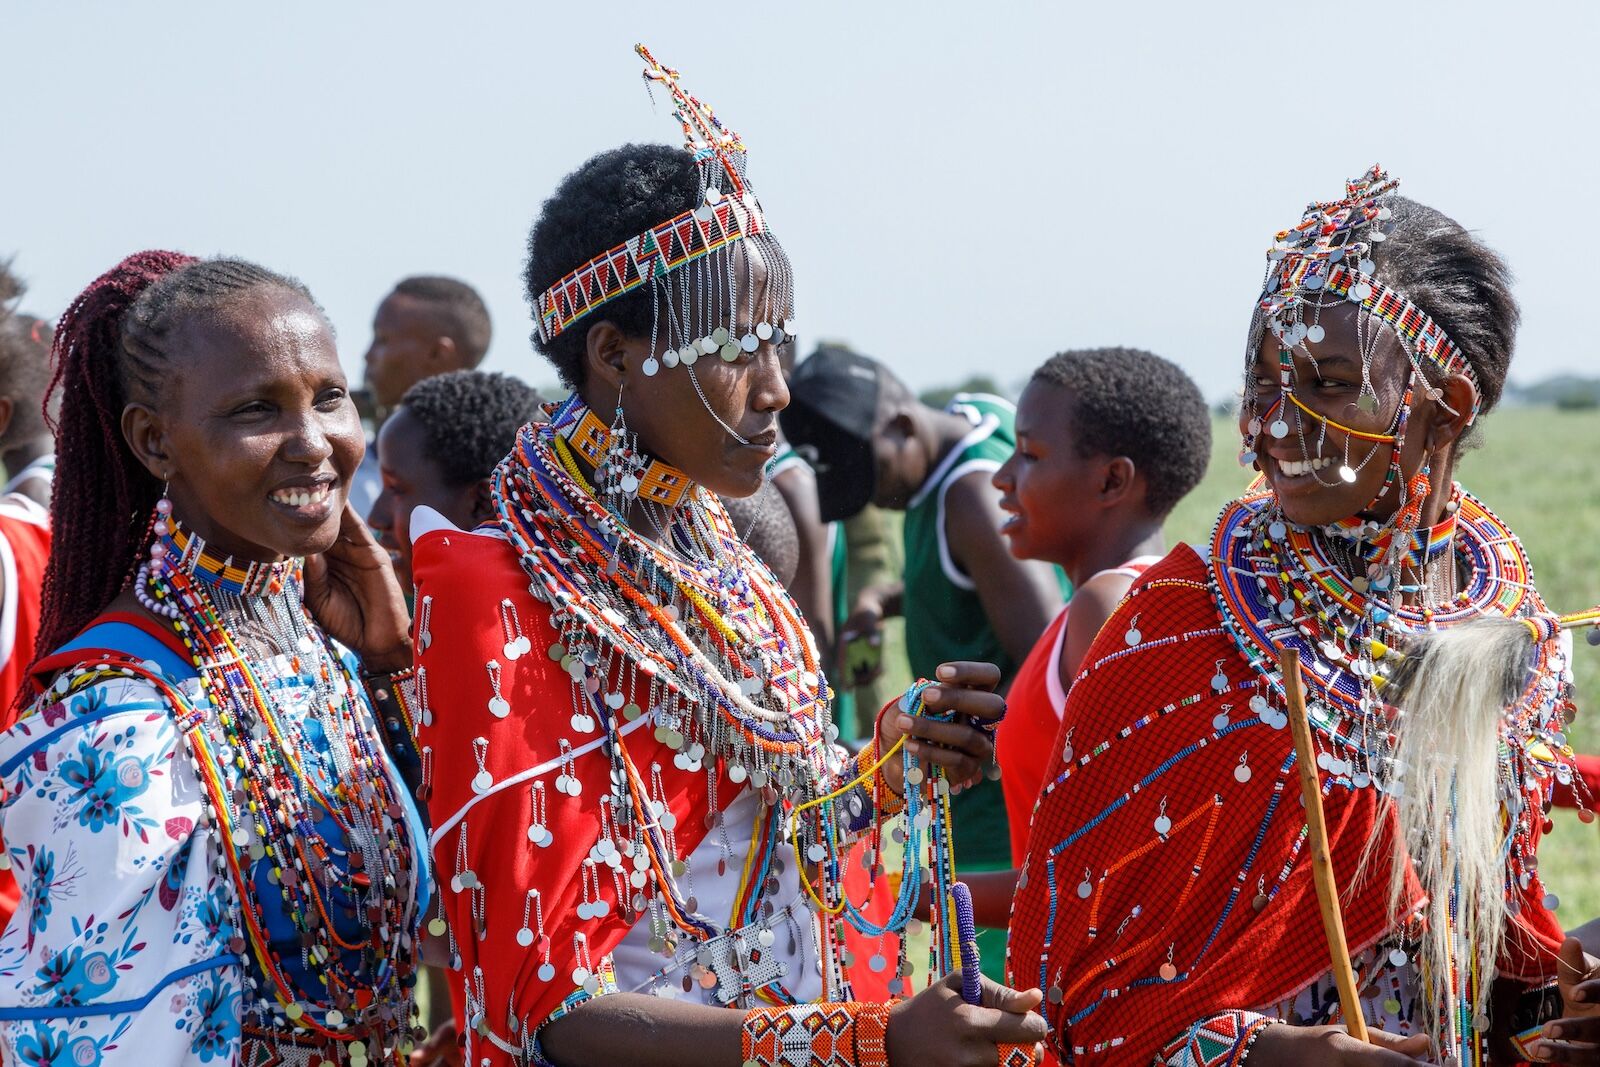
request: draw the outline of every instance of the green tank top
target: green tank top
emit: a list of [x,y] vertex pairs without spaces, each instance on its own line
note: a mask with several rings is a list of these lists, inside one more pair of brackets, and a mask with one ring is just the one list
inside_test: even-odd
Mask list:
[[945,410],[968,418],[973,428],[941,461],[909,501],[904,518],[904,609],[908,657],[913,675],[930,679],[939,663],[955,660],[974,660],[996,663],[1007,681],[1020,666],[1010,658],[989,623],[972,579],[955,564],[945,534],[945,499],[951,485],[968,474],[980,472],[987,478],[1009,458],[1015,447],[1015,408],[1005,399],[984,394],[959,394]]
[[[903,607],[909,664],[915,678],[932,678],[939,663],[955,660],[989,661],[999,666],[1007,683],[1020,666],[1009,657],[989,622],[973,581],[955,564],[945,535],[944,508],[948,488],[959,478],[976,471],[988,476],[1001,466],[1015,449],[1015,407],[1003,398],[982,394],[959,394],[945,410],[965,416],[973,427],[942,460],[909,501],[904,520],[905,565]],[[1003,869],[1010,866],[1006,811],[1000,782],[988,780],[952,798],[957,867],[970,870]],[[991,953],[983,954],[984,969],[988,973]]]

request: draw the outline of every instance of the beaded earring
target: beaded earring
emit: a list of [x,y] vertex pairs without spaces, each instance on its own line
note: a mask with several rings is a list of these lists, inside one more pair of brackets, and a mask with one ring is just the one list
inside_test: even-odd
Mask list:
[[170,481],[164,481],[162,493],[155,506],[155,513],[150,529],[152,539],[148,551],[149,561],[139,566],[134,581],[134,594],[137,601],[152,614],[163,618],[176,619],[182,610],[175,601],[168,599],[158,599],[151,593],[148,582],[153,574],[159,577],[167,566],[166,559],[168,548],[164,539],[171,533],[173,505],[168,495]]
[[637,436],[629,431],[622,402],[623,386],[620,385],[614,417],[609,427],[605,450],[595,472],[595,481],[600,497],[611,511],[621,513],[637,499],[642,473],[646,465],[638,444]]

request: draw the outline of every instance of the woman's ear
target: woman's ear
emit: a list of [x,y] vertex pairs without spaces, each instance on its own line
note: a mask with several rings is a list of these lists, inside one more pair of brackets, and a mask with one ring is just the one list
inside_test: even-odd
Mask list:
[[134,455],[152,476],[164,482],[169,481],[173,473],[165,431],[160,418],[153,409],[142,403],[130,402],[124,409],[121,420],[121,428],[124,439]]
[[611,320],[602,320],[590,326],[586,334],[584,358],[587,384],[600,386],[605,394],[615,397],[620,391],[622,383],[626,376],[626,336]]
[[1455,443],[1470,425],[1479,399],[1477,388],[1467,376],[1454,373],[1437,384],[1429,394],[1433,402],[1425,440],[1429,452],[1436,452]]

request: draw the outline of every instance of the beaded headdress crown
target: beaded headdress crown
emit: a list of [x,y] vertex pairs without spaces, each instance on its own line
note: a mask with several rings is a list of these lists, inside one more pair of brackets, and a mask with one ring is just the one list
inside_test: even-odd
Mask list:
[[[759,202],[746,177],[746,149],[742,139],[679,82],[679,72],[661,65],[642,44],[635,51],[647,63],[642,76],[650,86],[662,86],[670,95],[686,144],[699,170],[699,189],[693,206],[581,264],[535,298],[536,327],[546,344],[585,316],[622,295],[649,284],[657,298],[652,334],[652,358],[644,365],[647,375],[682,363],[690,367],[702,355],[716,354],[730,362],[770,341],[777,345],[794,332],[789,263],[772,235]],[[754,260],[759,260],[766,273],[764,292],[757,301]],[[742,242],[751,250],[739,267],[730,252]]]
[[1392,211],[1382,201],[1400,184],[1376,163],[1358,178],[1347,181],[1343,199],[1309,204],[1297,226],[1279,232],[1267,254],[1269,263],[1259,305],[1259,316],[1292,348],[1308,338],[1318,340],[1315,324],[1305,322],[1304,308],[1323,306],[1331,299],[1345,299],[1392,327],[1409,348],[1411,359],[1428,364],[1444,375],[1463,374],[1477,382],[1470,363],[1436,322],[1403,294],[1382,284],[1376,277],[1373,248],[1387,239],[1393,226]]

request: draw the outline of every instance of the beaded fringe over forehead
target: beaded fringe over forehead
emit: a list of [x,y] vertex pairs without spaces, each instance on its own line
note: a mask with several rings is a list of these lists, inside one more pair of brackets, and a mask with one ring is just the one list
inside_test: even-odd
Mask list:
[[[660,65],[642,44],[635,49],[647,65],[642,75],[648,84],[663,86],[671,97],[684,140],[700,171],[699,203],[581,264],[535,298],[536,328],[546,344],[602,305],[646,285],[665,286],[664,301],[658,299],[653,341],[666,343],[662,362],[671,367],[680,362],[690,366],[703,354],[719,354],[728,362],[770,340],[776,345],[794,333],[791,300],[792,280],[786,255],[773,237],[758,200],[745,178],[746,148],[739,135],[722,124],[711,109],[679,85],[678,71]],[[716,256],[748,241],[758,252],[744,264],[746,297],[743,322],[733,293],[740,272],[731,255]],[[758,259],[766,271],[765,297],[758,308],[753,304],[754,268],[751,259]],[[699,265],[678,285],[670,285],[671,276],[692,264]]]
[[1444,375],[1463,374],[1477,384],[1470,363],[1436,322],[1401,293],[1384,285],[1376,277],[1372,249],[1387,239],[1393,226],[1391,210],[1381,201],[1400,184],[1376,163],[1361,177],[1347,181],[1343,199],[1309,204],[1297,226],[1279,232],[1267,254],[1269,263],[1252,334],[1252,352],[1261,327],[1268,326],[1292,348],[1304,340],[1307,328],[1299,319],[1302,306],[1341,297],[1360,307],[1365,313],[1389,325],[1410,348],[1413,360],[1425,362]]

